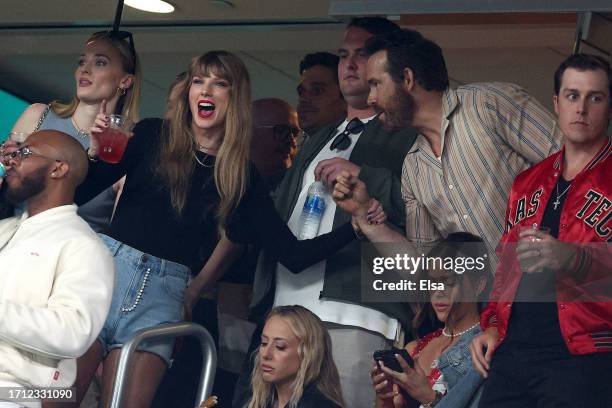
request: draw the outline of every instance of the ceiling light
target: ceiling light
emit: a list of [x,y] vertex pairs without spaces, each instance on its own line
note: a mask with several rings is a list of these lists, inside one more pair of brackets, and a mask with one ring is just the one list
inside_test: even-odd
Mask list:
[[156,13],[171,13],[175,10],[174,6],[167,2],[162,0],[125,0],[125,4],[131,7],[144,11]]

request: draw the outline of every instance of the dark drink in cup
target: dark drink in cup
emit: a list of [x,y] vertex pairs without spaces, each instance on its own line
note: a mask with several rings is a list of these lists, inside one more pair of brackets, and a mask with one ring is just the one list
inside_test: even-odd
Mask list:
[[109,115],[109,127],[98,135],[99,145],[99,158],[104,161],[110,163],[119,163],[123,156],[128,142],[128,138],[127,134],[131,131],[132,124],[127,118],[121,115]]

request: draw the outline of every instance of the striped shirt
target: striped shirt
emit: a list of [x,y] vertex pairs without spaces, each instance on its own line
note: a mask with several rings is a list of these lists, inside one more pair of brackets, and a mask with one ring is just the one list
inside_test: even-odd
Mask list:
[[409,241],[419,244],[436,241],[454,232],[464,231],[482,237],[486,244],[495,268],[497,263],[494,250],[503,232],[505,212],[509,192],[516,175],[560,149],[562,138],[553,115],[521,88],[513,84],[493,83],[463,85],[456,90],[447,89],[443,95],[443,111],[441,127],[441,158],[436,158],[425,136],[420,135],[405,158],[402,175],[402,191],[406,212],[406,235]]

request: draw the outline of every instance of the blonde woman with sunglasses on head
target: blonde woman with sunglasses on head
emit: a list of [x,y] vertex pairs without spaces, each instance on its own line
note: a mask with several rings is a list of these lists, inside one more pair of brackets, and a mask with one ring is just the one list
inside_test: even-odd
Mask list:
[[[103,101],[106,101],[107,112],[125,115],[134,123],[138,120],[140,93],[140,67],[138,57],[135,51],[132,34],[125,31],[102,31],[93,34],[88,38],[80,55],[74,75],[76,88],[76,93],[71,102],[67,104],[57,101],[48,104],[36,103],[29,106],[15,123],[11,134],[26,136],[36,130],[52,129],[61,131],[70,135],[80,142],[86,150],[90,144],[90,129]],[[102,232],[109,224],[115,200],[115,191],[109,188],[86,204],[81,205],[78,212],[96,232]],[[11,138],[17,142],[22,142],[18,136]]]

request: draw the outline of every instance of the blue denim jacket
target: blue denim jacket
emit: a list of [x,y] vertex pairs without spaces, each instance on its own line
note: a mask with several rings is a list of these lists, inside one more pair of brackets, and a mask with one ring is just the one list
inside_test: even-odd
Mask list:
[[444,380],[447,384],[448,388],[447,394],[436,404],[436,408],[477,408],[482,390],[483,378],[476,371],[473,366],[469,349],[469,345],[474,336],[480,334],[481,330],[479,325],[461,336],[458,341],[442,354],[438,359],[438,368],[441,372]]

